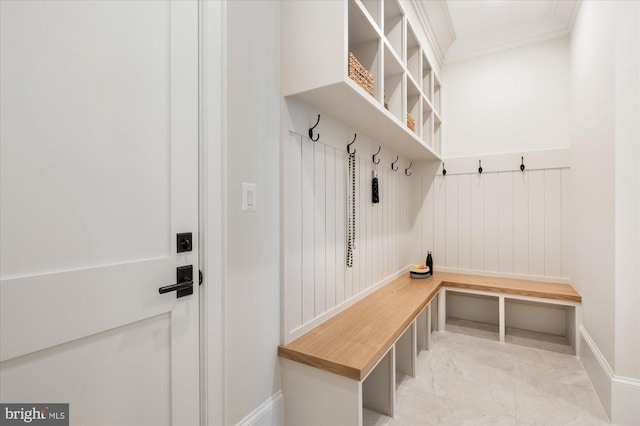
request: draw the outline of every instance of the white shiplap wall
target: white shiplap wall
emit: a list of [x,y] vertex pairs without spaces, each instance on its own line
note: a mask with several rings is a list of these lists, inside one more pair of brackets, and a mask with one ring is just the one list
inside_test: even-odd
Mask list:
[[[316,132],[321,139],[314,143],[306,136],[307,130],[317,122],[317,112],[289,98],[283,105],[283,128],[281,160],[282,298],[282,341],[286,344],[328,318],[359,300],[404,271],[409,264],[423,262],[426,251],[433,251],[436,269],[528,278],[569,281],[567,202],[569,175],[568,149],[482,156],[483,174],[477,174],[478,158],[445,159],[448,175],[441,176],[442,165],[437,162],[414,164],[411,177],[405,176],[404,169],[410,164],[408,159],[400,158],[397,172],[391,171],[390,164],[397,155],[381,143],[358,134],[354,146],[358,156],[357,197],[357,237],[353,268],[346,268],[347,161],[346,144],[354,138],[354,132],[339,121],[323,114]],[[381,144],[382,148],[379,170],[381,200],[380,204],[371,204],[371,157]],[[518,170],[522,155],[527,168],[524,173]]]
[[567,194],[569,170],[566,166],[520,171],[503,171],[422,176],[421,186],[422,252],[429,250],[434,252],[435,269],[517,276],[523,276],[534,279],[566,279],[570,278],[566,236]]
[[316,143],[296,132],[289,132],[283,145],[282,196],[283,246],[283,339],[286,344],[335,313],[360,299],[403,271],[411,261],[410,253],[412,218],[409,199],[412,180],[420,178],[406,176],[401,165],[396,173],[390,169],[388,161],[381,163],[378,169],[381,202],[375,205],[371,201],[371,146],[356,144],[357,156],[357,217],[356,246],[352,268],[346,268],[346,228],[347,200],[349,188],[347,154],[344,147],[324,143],[326,136]]

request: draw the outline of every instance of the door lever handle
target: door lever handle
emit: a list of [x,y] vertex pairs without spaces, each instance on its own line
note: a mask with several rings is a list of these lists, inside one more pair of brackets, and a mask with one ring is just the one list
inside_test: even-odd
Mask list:
[[179,291],[190,287],[194,284],[192,280],[188,281],[161,287],[159,289],[159,293],[162,294],[167,293],[173,291]]
[[178,298],[193,294],[193,268],[192,264],[187,266],[176,267],[176,279],[177,283],[161,287],[158,289],[160,294],[164,294],[169,292],[176,291],[177,293],[177,298]]

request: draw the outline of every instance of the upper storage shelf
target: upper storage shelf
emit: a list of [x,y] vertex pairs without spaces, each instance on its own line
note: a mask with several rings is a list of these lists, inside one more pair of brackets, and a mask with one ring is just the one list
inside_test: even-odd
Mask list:
[[343,1],[289,1],[281,3],[281,88],[284,96],[293,96],[316,108],[341,120],[358,132],[369,136],[410,159],[440,159],[441,148],[439,133],[441,122],[439,101],[441,88],[439,81],[400,3],[396,0],[347,0]]

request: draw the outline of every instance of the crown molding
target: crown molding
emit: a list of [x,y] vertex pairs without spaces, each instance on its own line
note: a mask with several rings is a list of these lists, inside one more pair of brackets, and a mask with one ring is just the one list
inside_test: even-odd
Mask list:
[[555,38],[561,37],[569,34],[570,30],[563,29],[558,31],[544,33],[544,34],[528,37],[483,48],[448,56],[445,59],[444,63],[449,64],[486,55],[532,44],[538,43]]
[[520,29],[506,29],[501,32],[490,33],[471,38],[467,37],[458,38],[448,51],[443,63],[448,64],[531,44],[537,43],[551,39],[568,35],[572,29],[582,0],[555,0],[549,7],[549,12],[545,20],[536,24],[526,25]]
[[574,25],[574,24],[579,10],[582,3],[582,0],[576,0],[576,2],[573,8],[567,29],[569,34],[573,29]]
[[456,35],[446,2],[443,0],[429,1],[409,0],[409,2],[417,13],[421,25],[436,56],[436,58],[441,67],[444,62],[446,53],[456,39]]

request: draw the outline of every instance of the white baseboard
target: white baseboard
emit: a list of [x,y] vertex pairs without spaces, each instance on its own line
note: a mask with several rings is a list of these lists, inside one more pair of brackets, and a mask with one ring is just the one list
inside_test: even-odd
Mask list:
[[618,376],[614,376],[612,383],[612,424],[623,426],[632,425],[640,425],[640,380]]
[[278,391],[238,423],[237,426],[284,426],[283,396],[282,392]]
[[[580,357],[601,401],[614,425],[629,426],[640,424],[640,380],[616,375],[608,362],[585,328],[580,325],[580,333],[586,344],[582,345]],[[589,361],[594,359],[598,364]]]

